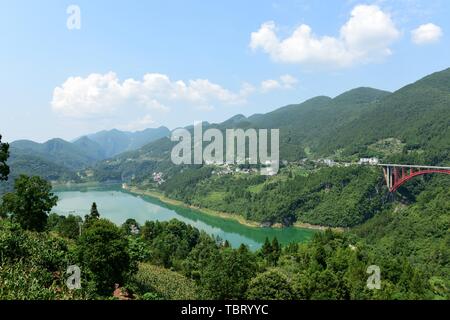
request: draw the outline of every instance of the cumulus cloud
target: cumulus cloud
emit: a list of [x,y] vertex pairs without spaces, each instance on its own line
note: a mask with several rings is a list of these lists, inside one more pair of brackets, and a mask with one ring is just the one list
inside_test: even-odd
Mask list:
[[281,82],[282,83],[284,88],[289,89],[293,88],[298,82],[298,79],[288,74],[284,75],[283,74],[280,78]]
[[271,79],[265,80],[261,82],[261,92],[265,93],[278,89],[291,89],[297,84],[298,80],[294,77],[290,75],[287,74],[280,77],[279,80]]
[[118,110],[134,105],[155,111],[168,111],[171,103],[181,103],[196,106],[210,106],[215,103],[226,104],[237,104],[245,102],[246,97],[254,90],[249,84],[244,84],[239,92],[235,93],[205,79],[190,80],[186,82],[181,80],[173,81],[166,75],[157,73],[149,73],[144,75],[142,80],[126,79],[122,83],[114,72],[103,74],[92,73],[86,77],[70,77],[61,85],[54,89],[51,105],[54,111],[66,116],[83,118],[93,116],[113,114]]
[[390,45],[401,36],[389,14],[383,11],[377,5],[358,5],[352,10],[349,20],[340,28],[339,37],[321,36],[315,35],[311,27],[305,24],[300,25],[289,37],[281,40],[277,34],[277,27],[274,21],[264,22],[258,31],[251,33],[250,49],[255,50],[261,50],[269,54],[274,61],[285,63],[295,63],[304,65],[321,66],[340,68],[349,67],[358,63],[366,63],[376,61],[391,55]]
[[281,88],[281,85],[277,80],[270,79],[262,81],[261,86],[261,91],[264,92],[268,92],[276,89]]
[[412,40],[415,44],[420,45],[422,45],[434,43],[438,42],[443,35],[443,33],[442,29],[438,26],[432,23],[428,23],[420,26],[412,31],[411,34]]
[[151,126],[156,124],[156,123],[153,119],[153,117],[149,114],[148,114],[143,117],[136,120],[130,122],[124,125],[118,126],[119,129],[129,131],[136,131],[145,129],[150,127]]

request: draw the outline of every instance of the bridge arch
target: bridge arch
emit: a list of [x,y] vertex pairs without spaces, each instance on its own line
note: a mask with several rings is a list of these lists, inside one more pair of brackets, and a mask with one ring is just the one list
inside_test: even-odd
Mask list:
[[387,186],[390,192],[392,193],[397,191],[399,187],[406,183],[408,181],[418,176],[429,174],[450,174],[450,167],[441,167],[423,166],[401,165],[390,165],[380,164],[383,168],[383,170]]
[[444,174],[449,174],[450,176],[450,170],[444,171],[446,170],[425,170],[421,171],[418,171],[404,177],[403,177],[397,181],[391,189],[392,189],[391,192],[395,192],[404,184],[408,181],[418,176],[429,174],[437,173]]

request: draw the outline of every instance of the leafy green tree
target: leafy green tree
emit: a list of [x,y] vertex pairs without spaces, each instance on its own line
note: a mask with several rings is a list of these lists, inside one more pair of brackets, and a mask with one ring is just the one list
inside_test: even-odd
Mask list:
[[82,218],[78,216],[72,215],[68,215],[70,216],[65,217],[60,221],[57,229],[61,236],[66,237],[71,239],[75,239],[79,237],[80,233],[80,230],[82,222]]
[[60,221],[66,217],[63,216],[58,214],[53,212],[54,213],[50,213],[48,217],[46,227],[47,231],[53,231],[57,232]]
[[10,170],[7,164],[6,163],[9,156],[9,145],[6,143],[2,143],[1,140],[2,136],[0,134],[0,181],[5,180],[7,180],[10,172]]
[[61,216],[55,213],[51,213],[48,218],[47,223],[46,230],[51,231],[58,232],[62,236],[71,239],[77,239],[80,233],[83,221],[81,217],[70,214],[69,216]]
[[214,258],[218,253],[219,249],[216,243],[213,238],[209,235],[202,231],[200,234],[198,242],[183,262],[183,272],[188,276],[196,280],[200,280],[201,274],[203,270]]
[[39,177],[30,177],[22,175],[16,179],[13,193],[6,194],[3,198],[2,211],[7,214],[11,215],[12,219],[20,224],[22,228],[27,230],[42,231],[45,229],[49,212],[57,203],[58,198],[51,191],[52,188],[50,183]]
[[293,298],[293,290],[286,276],[278,270],[274,269],[257,275],[257,276],[250,281],[247,291],[247,299],[254,300],[289,300]]
[[131,260],[128,251],[128,242],[122,231],[112,223],[107,220],[99,219],[90,223],[84,230],[78,240],[78,256],[81,263],[82,270],[85,269],[90,276],[90,280],[94,282],[98,293],[104,295],[108,295],[112,293],[116,283],[122,286],[129,272],[133,271]]
[[241,245],[237,250],[226,248],[212,256],[211,260],[203,270],[200,281],[206,291],[208,296],[214,299],[243,299],[250,280],[257,272],[257,267],[255,255],[251,253],[245,245]]

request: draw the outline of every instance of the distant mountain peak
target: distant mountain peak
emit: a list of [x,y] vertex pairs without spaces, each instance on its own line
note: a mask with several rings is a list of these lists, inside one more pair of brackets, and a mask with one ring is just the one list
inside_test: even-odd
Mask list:
[[386,91],[373,88],[369,87],[360,87],[345,92],[335,97],[333,100],[338,101],[348,101],[360,103],[369,103],[378,100],[387,96],[391,94],[391,92]]
[[245,116],[241,114],[238,114],[234,116],[223,122],[230,123],[237,123],[247,119],[247,117],[245,117]]

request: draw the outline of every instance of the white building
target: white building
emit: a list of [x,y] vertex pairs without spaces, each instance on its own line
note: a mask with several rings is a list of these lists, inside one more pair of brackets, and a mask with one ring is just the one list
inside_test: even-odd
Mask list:
[[379,159],[377,158],[360,158],[359,163],[361,165],[375,165],[379,164]]

